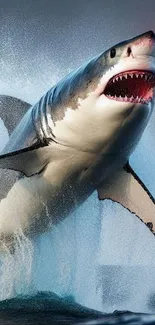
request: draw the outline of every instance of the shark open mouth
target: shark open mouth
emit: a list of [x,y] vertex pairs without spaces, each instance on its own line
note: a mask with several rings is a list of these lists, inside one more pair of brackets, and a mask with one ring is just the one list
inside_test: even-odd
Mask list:
[[155,74],[149,71],[131,70],[133,71],[127,71],[120,73],[116,75],[112,78],[109,81],[106,87],[105,86],[104,95],[105,95],[110,99],[118,101],[138,103],[144,103],[146,104],[152,99],[153,95],[153,89],[155,86]]

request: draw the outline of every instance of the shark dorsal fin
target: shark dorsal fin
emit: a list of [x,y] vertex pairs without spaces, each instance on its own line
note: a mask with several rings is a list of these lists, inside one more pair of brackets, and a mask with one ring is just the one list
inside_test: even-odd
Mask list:
[[10,96],[0,95],[0,117],[3,121],[8,131],[9,135],[11,134],[16,126],[22,118],[27,111],[31,106],[30,104],[23,101],[17,98],[12,97]]

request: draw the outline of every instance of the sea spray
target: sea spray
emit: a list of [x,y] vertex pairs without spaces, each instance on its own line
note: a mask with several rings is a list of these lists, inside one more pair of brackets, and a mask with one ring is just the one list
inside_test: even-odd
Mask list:
[[97,308],[99,305],[98,295],[96,292],[97,276],[97,270],[98,250],[100,238],[101,224],[100,215],[100,211],[98,203],[97,193],[96,192],[91,195],[91,197],[76,210],[56,226],[52,226],[52,231],[47,232],[36,238],[35,247],[33,271],[33,279],[35,288],[42,291],[50,291],[64,297],[72,296],[75,300],[75,301],[91,308]]
[[14,251],[12,254],[6,246],[6,251],[4,251],[0,255],[0,300],[2,300],[16,296],[18,294],[27,294],[30,292],[31,282],[31,275],[33,256],[33,245],[31,241],[24,235],[21,229],[14,234],[15,242]]

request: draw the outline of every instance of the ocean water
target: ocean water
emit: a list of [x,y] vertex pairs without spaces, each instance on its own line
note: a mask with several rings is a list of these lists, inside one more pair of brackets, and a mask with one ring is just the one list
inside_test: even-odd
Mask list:
[[62,298],[53,293],[45,292],[40,292],[35,295],[31,296],[18,297],[0,302],[0,324],[7,325],[49,325],[47,324],[55,325],[59,325],[64,324],[68,325],[73,324],[87,324],[91,325],[104,324],[110,325],[115,324],[139,324],[143,325],[150,324],[155,324],[155,315],[138,313],[133,313],[129,311],[115,311],[110,314],[101,313],[91,309],[83,307],[83,306],[75,303],[71,297]]

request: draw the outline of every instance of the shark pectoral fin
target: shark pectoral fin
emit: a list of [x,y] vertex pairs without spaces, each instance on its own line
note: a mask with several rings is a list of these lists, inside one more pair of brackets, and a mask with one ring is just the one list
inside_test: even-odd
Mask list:
[[7,129],[9,134],[11,134],[16,126],[27,111],[31,106],[31,105],[17,98],[9,96],[1,95],[0,96],[0,117],[3,121]]
[[24,149],[8,153],[3,155],[0,155],[0,168],[6,169],[10,169],[21,172],[28,177],[38,173],[42,171],[45,166],[46,166],[50,159],[50,155],[51,151],[47,146],[43,147],[37,146],[37,144],[36,144]]
[[128,209],[132,213],[133,213],[143,222],[148,226],[151,232],[155,233],[155,201],[151,194],[145,186],[132,169],[128,163],[124,168],[120,170],[108,181],[102,185],[98,189],[98,195],[100,200],[109,199],[119,203],[124,207]]

